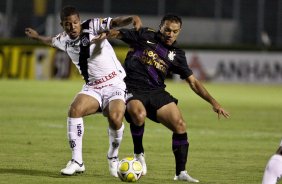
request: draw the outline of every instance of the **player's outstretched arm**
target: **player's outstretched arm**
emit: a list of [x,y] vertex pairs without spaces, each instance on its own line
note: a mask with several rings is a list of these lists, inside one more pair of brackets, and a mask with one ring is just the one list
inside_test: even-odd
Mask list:
[[91,43],[94,43],[101,40],[106,39],[121,39],[121,35],[122,36],[119,31],[114,28],[122,27],[126,26],[132,23],[132,24],[136,30],[139,30],[142,26],[142,22],[139,16],[135,15],[131,15],[133,16],[120,16],[112,19],[111,22],[111,29],[108,31],[100,33],[99,37],[95,38],[91,40]]
[[31,28],[25,28],[25,34],[30,38],[38,41],[42,41],[41,42],[50,46],[52,43],[52,37],[43,36],[39,35],[37,31]]
[[142,26],[142,22],[139,16],[135,15],[130,15],[132,16],[120,16],[112,19],[111,24],[111,28],[123,27],[128,25],[132,23],[132,24],[136,30],[139,30]]
[[220,116],[224,116],[225,118],[229,118],[229,113],[223,109],[219,103],[212,97],[202,84],[202,83],[195,78],[193,74],[186,79],[186,81],[194,92],[198,95],[203,99],[210,103],[212,106],[214,111],[218,114],[218,118],[220,118]]

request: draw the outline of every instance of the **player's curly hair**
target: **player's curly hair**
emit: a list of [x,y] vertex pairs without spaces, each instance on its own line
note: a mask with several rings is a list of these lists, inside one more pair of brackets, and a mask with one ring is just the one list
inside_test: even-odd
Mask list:
[[164,16],[161,21],[160,26],[161,27],[162,27],[165,21],[170,21],[180,23],[180,28],[182,25],[182,21],[181,17],[177,16],[179,15],[172,14],[168,14]]
[[73,15],[77,15],[79,18],[79,13],[75,7],[71,6],[67,5],[69,6],[64,6],[61,11],[60,14],[60,18],[62,22],[65,18],[66,17]]

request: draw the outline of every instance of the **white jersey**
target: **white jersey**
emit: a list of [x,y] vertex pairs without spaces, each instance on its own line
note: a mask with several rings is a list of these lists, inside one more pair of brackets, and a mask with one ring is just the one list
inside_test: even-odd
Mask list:
[[92,82],[92,85],[102,86],[115,83],[117,81],[123,80],[125,76],[125,72],[121,64],[117,58],[113,49],[107,39],[102,40],[94,43],[90,43],[93,38],[97,38],[101,32],[106,31],[110,29],[110,23],[112,18],[108,17],[103,19],[99,18],[88,19],[81,24],[82,30],[80,37],[74,40],[70,39],[68,35],[64,31],[52,39],[52,45],[57,48],[66,52],[69,56],[83,77],[86,83]]

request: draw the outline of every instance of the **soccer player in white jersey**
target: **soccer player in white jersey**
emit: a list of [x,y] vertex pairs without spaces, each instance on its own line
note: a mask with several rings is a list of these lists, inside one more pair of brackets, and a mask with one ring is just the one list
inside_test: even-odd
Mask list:
[[275,154],[270,158],[266,166],[263,177],[262,184],[275,184],[277,183],[280,178],[281,180],[282,174],[282,139],[279,146],[279,147]]
[[28,37],[37,40],[66,52],[69,56],[85,80],[85,84],[80,92],[76,96],[71,104],[68,112],[67,125],[67,132],[72,154],[72,158],[67,164],[65,168],[61,170],[61,174],[66,175],[72,175],[76,173],[80,173],[85,171],[82,155],[82,139],[84,131],[83,117],[101,111],[107,117],[109,124],[108,132],[109,138],[109,149],[107,154],[109,166],[110,174],[117,177],[118,151],[122,138],[124,129],[123,120],[125,109],[125,94],[126,86],[123,80],[126,74],[121,64],[118,60],[111,45],[107,39],[98,39],[102,33],[114,28],[128,25],[132,23],[137,30],[142,26],[141,19],[137,16],[122,16],[114,18],[97,18],[89,19],[81,23],[79,12],[73,6],[67,6],[62,9],[60,16],[61,20],[61,26],[65,31],[53,37],[39,35],[38,32],[31,28],[26,28],[25,32]]

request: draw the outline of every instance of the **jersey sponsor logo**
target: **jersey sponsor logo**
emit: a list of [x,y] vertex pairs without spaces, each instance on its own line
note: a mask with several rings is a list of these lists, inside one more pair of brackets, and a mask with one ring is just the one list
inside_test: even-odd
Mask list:
[[105,82],[112,79],[117,76],[117,74],[114,70],[112,73],[108,74],[108,75],[103,77],[100,79],[98,79],[92,82],[89,82],[88,85],[97,85]]
[[174,59],[175,55],[176,55],[174,51],[169,51],[168,56],[168,57],[172,62]]
[[144,50],[143,55],[142,57],[141,55],[141,62],[145,63],[144,64],[152,66],[157,69],[164,73],[166,73],[168,66],[159,56],[158,54],[151,50],[146,50],[148,49]]

